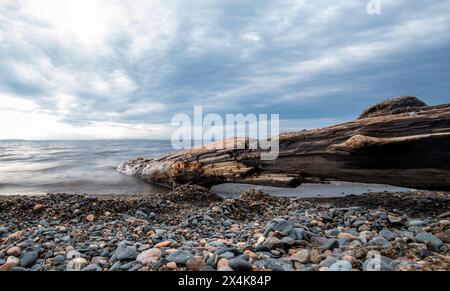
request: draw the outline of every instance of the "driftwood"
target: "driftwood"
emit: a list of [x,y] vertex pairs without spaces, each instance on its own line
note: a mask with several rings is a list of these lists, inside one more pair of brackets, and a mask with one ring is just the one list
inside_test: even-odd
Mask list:
[[[355,182],[378,183],[421,189],[450,191],[450,104],[435,106],[427,106],[418,102],[418,106],[403,110],[396,108],[396,112],[385,112],[381,115],[370,112],[370,117],[361,116],[358,120],[320,129],[280,134],[280,153],[278,159],[271,161],[260,160],[260,150],[215,150],[210,146],[172,153],[158,159],[138,159],[125,162],[117,168],[120,172],[138,177],[146,181],[171,187],[182,184],[191,183],[207,186],[226,182],[255,184],[285,187],[295,187],[311,179],[332,179]],[[236,141],[248,143],[248,139],[236,139]],[[381,112],[387,108],[383,104]]]

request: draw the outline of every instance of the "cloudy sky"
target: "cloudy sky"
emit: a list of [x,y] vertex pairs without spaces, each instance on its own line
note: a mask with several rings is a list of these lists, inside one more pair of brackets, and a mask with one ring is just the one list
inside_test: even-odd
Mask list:
[[49,138],[164,138],[170,136],[170,119],[175,113],[192,112],[194,105],[203,105],[206,112],[224,113],[280,113],[282,130],[318,127],[355,118],[364,108],[385,98],[401,95],[416,95],[429,104],[450,102],[450,6],[448,1],[382,0],[382,15],[369,15],[366,10],[367,0],[326,1],[318,0],[266,1],[221,0],[172,1],[77,0],[0,0],[0,138],[44,139]]

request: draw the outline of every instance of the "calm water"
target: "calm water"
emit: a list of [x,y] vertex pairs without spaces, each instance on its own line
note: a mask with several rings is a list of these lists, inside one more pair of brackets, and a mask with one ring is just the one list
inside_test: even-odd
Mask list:
[[0,195],[7,194],[35,194],[61,192],[70,193],[96,193],[107,194],[130,193],[143,193],[163,190],[158,187],[150,185],[137,179],[120,174],[115,169],[120,163],[128,159],[139,157],[157,157],[172,150],[170,141],[134,140],[116,141],[0,141]]

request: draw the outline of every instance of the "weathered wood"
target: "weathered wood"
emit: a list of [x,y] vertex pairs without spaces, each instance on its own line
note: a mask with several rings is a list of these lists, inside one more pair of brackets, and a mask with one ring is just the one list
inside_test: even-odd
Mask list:
[[[158,159],[139,159],[128,161],[117,167],[120,172],[138,177],[149,182],[172,187],[180,184],[193,183],[208,186],[225,182],[244,183],[286,187],[294,187],[299,185],[306,179],[333,179],[356,182],[379,183],[420,189],[437,190],[450,190],[450,103],[445,105],[414,108],[413,112],[403,112],[396,109],[398,113],[365,118],[325,128],[298,132],[287,133],[280,135],[280,153],[278,159],[271,161],[259,160],[260,151],[247,149],[237,150],[217,150],[210,146],[172,153]],[[248,139],[240,138],[235,142],[248,143]]]

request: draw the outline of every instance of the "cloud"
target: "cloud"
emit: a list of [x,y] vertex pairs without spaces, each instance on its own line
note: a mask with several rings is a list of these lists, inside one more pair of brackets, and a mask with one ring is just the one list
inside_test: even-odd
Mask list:
[[367,15],[365,0],[353,0],[336,2],[299,0],[263,1],[187,1],[51,0],[1,0],[0,7],[0,109],[2,123],[14,121],[12,129],[1,128],[0,138],[116,138],[136,137],[157,138],[170,136],[169,119],[176,113],[192,113],[194,105],[203,105],[206,112],[227,113],[279,113],[285,130],[323,126],[355,117],[366,107],[382,99],[404,94],[415,94],[431,104],[448,102],[450,52],[450,7],[443,2],[428,0],[412,3],[406,0],[382,1],[382,15]]

